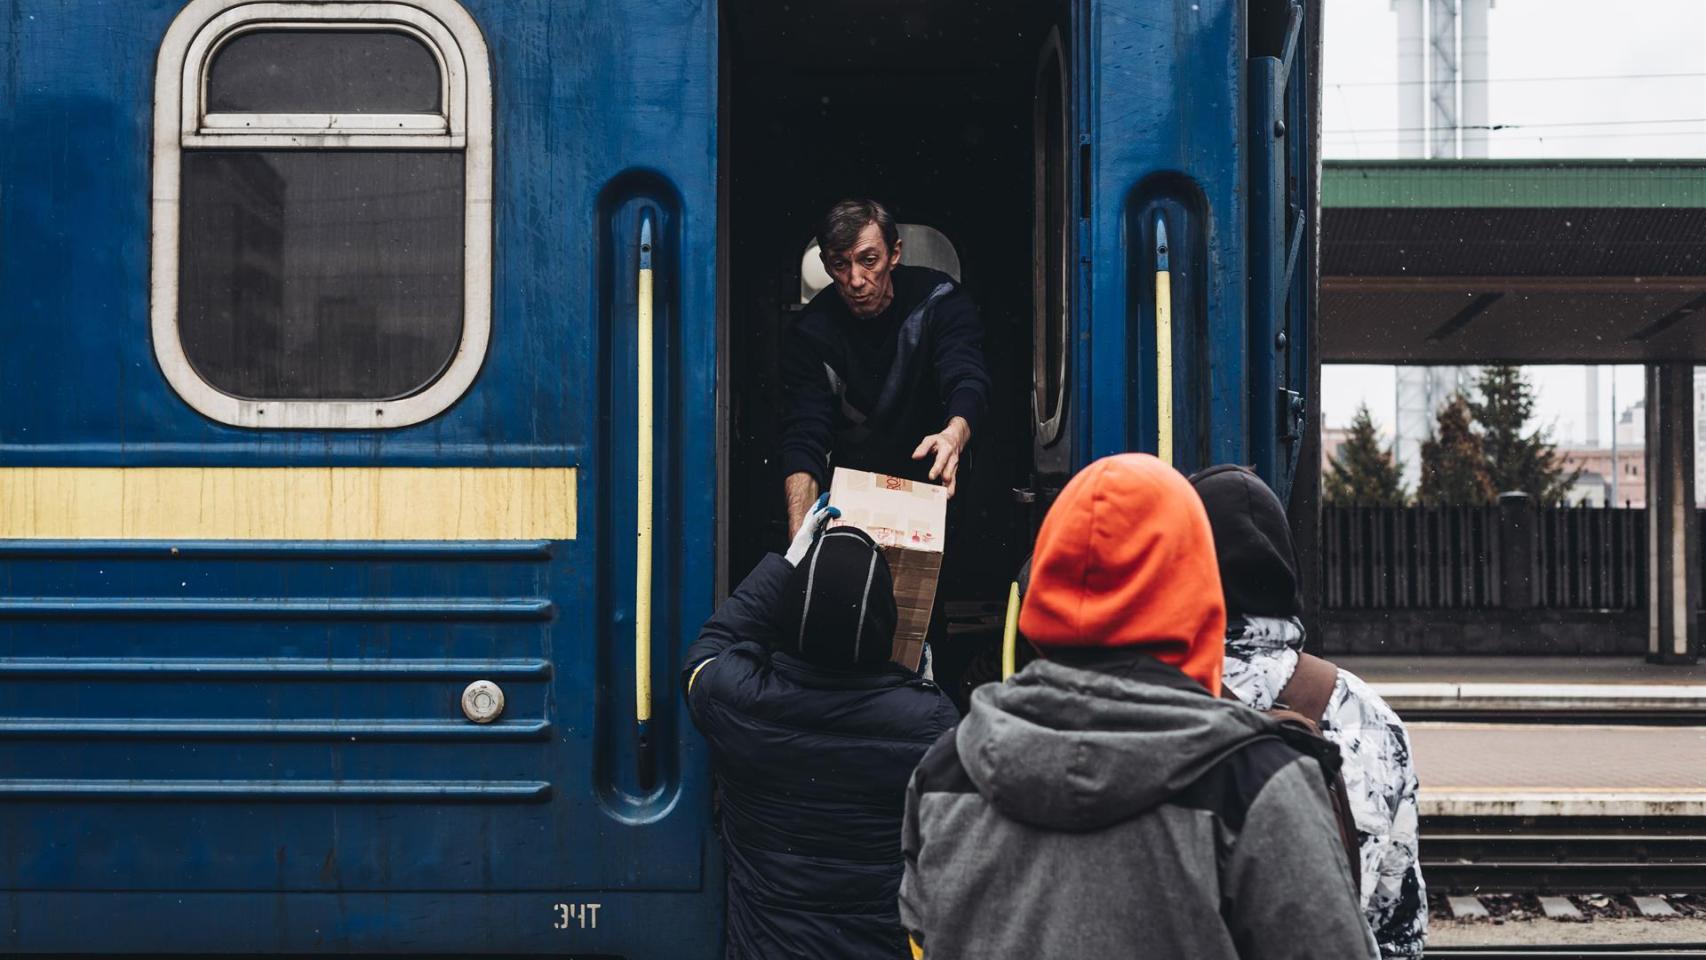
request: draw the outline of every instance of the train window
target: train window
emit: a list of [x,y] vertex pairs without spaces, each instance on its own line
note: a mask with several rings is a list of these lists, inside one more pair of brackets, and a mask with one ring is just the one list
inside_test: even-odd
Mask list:
[[[957,251],[952,243],[941,231],[927,225],[903,223],[896,226],[902,248],[902,264],[927,267],[945,272],[957,282],[961,276],[961,265]],[[831,285],[832,281],[822,263],[816,239],[807,244],[801,260],[801,304],[809,302],[816,294]]]
[[441,72],[430,47],[415,35],[387,30],[256,30],[238,35],[220,46],[210,62],[207,80],[207,110],[211,113],[438,113],[441,108]]
[[184,154],[181,205],[179,333],[187,357],[203,379],[231,395],[261,399],[370,398],[387,400],[406,396],[441,373],[462,335],[462,158],[449,152],[337,151],[197,151]]
[[253,428],[383,428],[417,423],[444,410],[467,390],[484,359],[490,331],[492,141],[489,73],[483,40],[473,21],[454,0],[416,0],[358,5],[197,0],[173,23],[162,45],[156,79],[152,328],[156,353],[170,385],[193,407],[217,421]]

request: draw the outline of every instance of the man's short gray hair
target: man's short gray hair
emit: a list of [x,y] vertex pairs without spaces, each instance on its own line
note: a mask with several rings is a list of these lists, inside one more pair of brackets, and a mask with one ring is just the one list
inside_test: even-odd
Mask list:
[[845,199],[835,204],[823,217],[818,228],[817,237],[820,248],[825,254],[845,252],[853,246],[866,225],[876,223],[888,248],[892,253],[898,241],[898,230],[891,214],[882,204],[870,199]]

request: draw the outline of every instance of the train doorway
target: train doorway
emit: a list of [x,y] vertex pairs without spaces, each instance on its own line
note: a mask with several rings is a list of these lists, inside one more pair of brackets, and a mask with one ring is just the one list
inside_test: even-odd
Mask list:
[[903,6],[727,0],[722,7],[720,155],[727,468],[722,554],[731,585],[787,536],[778,450],[781,405],[779,358],[784,333],[821,278],[807,255],[818,217],[838,199],[851,196],[879,199],[911,232],[902,259],[955,272],[980,309],[993,388],[988,413],[973,439],[949,519],[954,528],[938,600],[950,615],[950,642],[937,653],[938,670],[951,693],[959,675],[997,636],[1006,588],[1027,553],[1044,503],[1072,469],[1076,411],[1071,401],[1074,259],[1072,108],[1066,5],[1012,0],[968,0]]

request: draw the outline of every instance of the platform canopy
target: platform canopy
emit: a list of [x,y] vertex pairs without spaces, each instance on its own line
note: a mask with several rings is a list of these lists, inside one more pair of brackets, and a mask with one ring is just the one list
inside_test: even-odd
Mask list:
[[1706,360],[1706,163],[1687,161],[1327,161],[1322,180],[1320,345],[1324,362],[1462,364],[1501,361],[1531,363],[1638,363],[1654,360]]

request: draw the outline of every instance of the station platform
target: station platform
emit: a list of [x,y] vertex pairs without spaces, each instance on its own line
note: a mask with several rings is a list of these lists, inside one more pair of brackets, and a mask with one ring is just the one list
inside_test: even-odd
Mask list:
[[1420,811],[1423,818],[1517,818],[1706,817],[1706,727],[1423,722],[1408,725],[1421,788]]
[[1706,664],[1675,666],[1651,664],[1633,657],[1412,657],[1336,656],[1334,662],[1363,678],[1406,719],[1542,719],[1581,722],[1706,722]]

